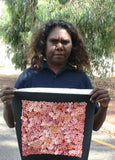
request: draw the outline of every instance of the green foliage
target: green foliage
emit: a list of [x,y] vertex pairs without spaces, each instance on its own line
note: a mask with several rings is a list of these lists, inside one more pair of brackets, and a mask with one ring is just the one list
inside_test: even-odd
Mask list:
[[[81,33],[82,34],[87,45],[91,56],[92,64],[95,67],[94,70],[97,70],[99,74],[106,73],[105,68],[104,70],[105,65],[107,70],[108,66],[103,62],[103,57],[111,57],[112,50],[115,45],[115,30],[114,32],[115,25],[115,4],[114,0],[95,0],[97,1],[91,0],[62,0],[64,1],[58,0],[20,0],[4,0],[7,7],[7,16],[2,16],[2,20],[6,19],[4,24],[0,25],[0,31],[6,43],[11,45],[12,52],[14,52],[13,63],[15,63],[16,67],[22,69],[26,68],[27,63],[27,59],[25,54],[30,43],[30,39],[32,32],[36,26],[38,26],[47,21],[48,19],[53,18],[63,19],[71,22],[80,29]],[[102,67],[102,72],[99,73],[99,67]]]
[[35,10],[37,6],[37,0],[20,0],[5,0],[5,3],[7,7],[7,12],[9,16],[9,18],[4,25],[0,25],[0,34],[1,32],[5,42],[11,46],[11,48],[10,52],[13,52],[14,54],[12,61],[15,65],[17,69],[18,68],[25,69],[27,64],[27,60],[25,56],[29,43],[28,39],[28,35],[30,35],[30,32],[35,23],[37,17],[36,16]]

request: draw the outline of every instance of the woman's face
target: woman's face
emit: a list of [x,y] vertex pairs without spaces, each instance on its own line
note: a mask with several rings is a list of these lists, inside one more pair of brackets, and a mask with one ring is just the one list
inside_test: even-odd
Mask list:
[[56,28],[52,29],[47,38],[46,45],[46,56],[47,62],[49,65],[60,66],[58,65],[65,66],[71,53],[72,47],[72,41],[71,37],[67,31],[66,30],[66,29],[59,27],[54,27]]

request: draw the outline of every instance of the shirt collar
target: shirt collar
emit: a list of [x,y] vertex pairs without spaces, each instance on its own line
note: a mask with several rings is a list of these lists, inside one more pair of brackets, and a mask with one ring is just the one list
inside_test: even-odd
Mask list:
[[[67,70],[76,70],[76,68],[70,64],[67,64],[66,66],[62,68],[59,72],[61,72]],[[43,69],[50,69],[51,71],[51,69],[48,65],[46,61],[45,60],[41,63],[43,64]]]

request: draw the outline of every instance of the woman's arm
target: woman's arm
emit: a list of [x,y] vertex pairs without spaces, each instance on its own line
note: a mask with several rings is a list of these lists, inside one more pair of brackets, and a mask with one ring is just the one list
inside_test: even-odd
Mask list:
[[100,105],[100,107],[96,114],[95,113],[94,120],[93,128],[95,131],[99,130],[105,120],[107,112],[108,106],[110,99],[110,95],[109,97],[108,91],[101,87],[96,87],[91,93],[91,97],[90,99],[92,103],[98,102]]
[[13,97],[14,97],[14,90],[16,89],[8,87],[0,91],[0,96],[2,103],[3,101],[4,107],[3,115],[6,122],[9,127],[12,128],[14,127],[14,120],[13,111],[11,106]]
[[7,127],[13,128],[14,126],[14,118],[12,109],[11,105],[8,106],[4,105],[4,108],[3,115],[7,125],[9,126]]

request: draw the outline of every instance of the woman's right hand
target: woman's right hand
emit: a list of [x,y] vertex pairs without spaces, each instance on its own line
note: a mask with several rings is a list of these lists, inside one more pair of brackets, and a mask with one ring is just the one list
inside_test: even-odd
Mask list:
[[3,101],[4,106],[3,115],[5,120],[7,124],[10,128],[14,127],[14,118],[13,111],[11,106],[14,95],[14,93],[15,89],[13,88],[7,87],[3,89],[0,91],[0,96],[2,103]]
[[1,100],[5,106],[11,106],[13,97],[14,97],[14,93],[15,89],[13,88],[7,87],[3,89],[0,91],[0,96]]

